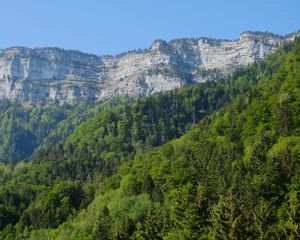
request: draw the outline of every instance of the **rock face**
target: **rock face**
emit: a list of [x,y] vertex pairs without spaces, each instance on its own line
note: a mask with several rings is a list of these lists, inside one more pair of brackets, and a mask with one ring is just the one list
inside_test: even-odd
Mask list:
[[121,96],[139,97],[184,86],[188,84],[210,80],[216,80],[223,76],[230,74],[234,69],[247,65],[259,58],[263,58],[269,53],[275,50],[282,44],[292,39],[294,35],[283,37],[269,33],[253,32],[245,32],[240,35],[240,39],[233,41],[204,38],[192,39],[179,39],[168,42],[161,40],[156,40],[149,49],[141,51],[134,51],[115,56],[98,56],[70,50],[64,50],[56,48],[42,48],[32,49],[20,47],[16,47],[0,50],[0,99],[11,99],[26,102],[33,102],[46,103],[57,102],[61,104],[87,100],[96,101],[112,97]]

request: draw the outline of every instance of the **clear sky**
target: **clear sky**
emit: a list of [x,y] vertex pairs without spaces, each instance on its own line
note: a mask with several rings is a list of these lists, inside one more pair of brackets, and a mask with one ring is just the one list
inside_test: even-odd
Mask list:
[[202,36],[220,38],[237,39],[240,32],[247,30],[260,31],[268,31],[280,34],[286,34],[300,29],[300,0],[0,0],[0,48],[15,46],[37,47],[54,46],[70,49],[74,49],[97,54],[115,54],[129,50],[149,47],[154,40],[159,38],[167,40],[184,37],[198,37]]

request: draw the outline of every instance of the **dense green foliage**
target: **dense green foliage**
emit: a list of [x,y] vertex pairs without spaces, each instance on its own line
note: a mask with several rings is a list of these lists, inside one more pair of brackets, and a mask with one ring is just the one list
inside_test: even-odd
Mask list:
[[60,141],[63,140],[81,123],[107,107],[123,103],[129,101],[126,99],[117,99],[103,102],[95,107],[90,104],[83,103],[70,105],[45,105],[41,106],[36,104],[29,104],[25,105],[17,102],[12,102],[5,100],[0,101],[0,162],[20,161],[30,157],[38,148],[47,148],[54,145]]
[[99,175],[107,177],[114,173],[120,164],[125,162],[136,154],[161,145],[171,140],[179,137],[194,126],[199,120],[228,103],[237,96],[247,91],[261,79],[266,78],[278,67],[282,56],[279,54],[275,61],[271,58],[266,62],[255,64],[245,71],[235,76],[233,81],[208,82],[183,88],[137,100],[136,102],[104,110],[75,129],[74,133],[63,143],[47,151],[43,151],[34,160],[35,163],[42,163],[48,165],[49,175],[58,177],[63,179],[84,180],[95,172]]
[[0,239],[215,239],[299,239],[300,235],[300,73],[300,44],[291,44],[272,55],[265,61],[254,65],[236,76],[231,82],[209,83],[193,86],[138,100],[134,103],[106,109],[78,127],[65,141],[50,149],[42,151],[29,163],[0,165]]

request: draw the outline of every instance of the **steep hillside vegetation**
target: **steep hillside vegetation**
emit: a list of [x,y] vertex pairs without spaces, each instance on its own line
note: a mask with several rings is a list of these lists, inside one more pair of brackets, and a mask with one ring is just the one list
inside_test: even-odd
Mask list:
[[[299,160],[300,156],[299,134],[300,128],[300,44],[286,46],[263,62],[252,66],[229,83],[207,83],[140,100],[132,104],[105,110],[79,127],[66,141],[52,149],[42,152],[30,163],[4,165],[0,167],[1,176],[0,199],[1,238],[6,239],[162,239],[295,239],[299,238],[300,192]],[[206,116],[234,98],[232,103],[211,115]],[[168,141],[179,136],[192,127],[187,134],[177,140]]]
[[0,162],[20,161],[30,157],[38,148],[47,148],[52,146],[65,139],[79,124],[93,116],[104,109],[113,106],[124,103],[130,100],[125,98],[123,99],[108,100],[96,106],[87,103],[58,105],[23,104],[19,102],[13,102],[6,100],[0,100]]

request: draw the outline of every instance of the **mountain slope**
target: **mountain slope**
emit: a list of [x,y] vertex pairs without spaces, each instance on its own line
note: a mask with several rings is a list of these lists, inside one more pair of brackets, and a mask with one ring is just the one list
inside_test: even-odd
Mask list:
[[[51,150],[41,153],[34,162],[0,166],[0,220],[1,238],[64,239],[98,239],[102,236],[109,236],[105,239],[163,239],[177,239],[221,238],[242,239],[247,237],[267,239],[276,235],[280,238],[287,238],[284,234],[297,237],[299,221],[297,213],[299,209],[299,170],[299,77],[300,61],[299,57],[300,45],[285,47],[260,64],[256,64],[235,79],[233,83],[208,85],[194,86],[164,95],[160,95],[138,101],[134,104],[105,111],[82,125],[69,137],[67,141]],[[144,106],[155,106],[164,111],[171,110],[171,115],[162,114],[153,118],[155,128],[162,126],[169,130],[173,126],[160,123],[186,112],[188,117],[184,120],[177,118],[179,126],[187,126],[194,123],[193,112],[202,108],[187,101],[175,114],[169,106],[154,104],[160,98],[164,99],[190,100],[194,89],[198,89],[196,97],[201,93],[196,103],[206,96],[212,111],[228,101],[220,101],[218,90],[222,89],[227,95],[238,96],[234,103],[206,118],[195,128],[182,138],[145,153],[143,146],[138,154],[137,148],[132,152],[127,150],[136,147],[135,141],[121,140],[121,145],[115,144],[121,133],[115,125],[129,129],[134,129],[133,122],[148,123],[153,124],[149,110]],[[125,113],[122,108],[138,115],[127,128],[124,121],[120,125],[117,119]],[[118,163],[113,171],[103,172],[103,158],[108,165],[123,156],[129,163]],[[160,138],[159,132],[151,130],[146,124],[145,128],[137,127]],[[146,143],[142,133],[137,133],[138,142]],[[137,155],[130,161],[132,154]]]
[[208,82],[194,85],[165,93],[159,93],[146,98],[140,99],[133,103],[104,110],[75,129],[75,130],[65,142],[48,151],[42,151],[40,156],[38,156],[32,161],[50,164],[49,172],[57,174],[62,178],[84,180],[93,173],[97,172],[108,176],[112,174],[122,162],[126,161],[131,158],[134,154],[153,148],[173,139],[179,137],[196,124],[201,119],[217,109],[229,103],[232,99],[248,90],[261,79],[269,76],[271,71],[275,71],[281,61],[279,53],[278,62],[274,61],[271,64],[272,58],[269,59],[269,64],[256,64],[246,70],[242,73],[236,75],[231,82]]
[[[174,40],[168,43],[161,41],[156,41],[150,49],[138,52],[133,52],[114,57],[99,57],[74,51],[65,51],[58,49],[36,49],[16,48],[4,50],[0,58],[0,69],[5,80],[3,84],[8,84],[13,91],[17,90],[22,96],[15,99],[16,95],[7,95],[5,88],[1,93],[3,97],[16,100],[11,102],[4,100],[0,106],[0,117],[1,121],[0,130],[0,161],[5,162],[22,160],[31,156],[37,148],[48,147],[63,139],[73,130],[75,126],[99,110],[92,109],[91,92],[85,92],[84,87],[78,86],[78,90],[75,94],[78,98],[70,98],[66,96],[69,100],[59,100],[60,103],[84,100],[80,104],[60,106],[56,104],[47,105],[40,105],[41,102],[48,103],[52,101],[44,90],[48,83],[53,86],[67,81],[70,88],[74,87],[72,81],[76,78],[76,85],[79,78],[87,84],[92,75],[91,87],[95,90],[94,80],[98,77],[107,79],[114,88],[113,92],[118,95],[120,90],[129,92],[121,95],[141,96],[151,94],[134,85],[120,87],[118,82],[112,83],[108,78],[116,78],[119,71],[125,71],[130,75],[137,75],[140,79],[149,74],[154,76],[155,88],[161,84],[161,80],[168,76],[170,81],[162,89],[151,92],[164,91],[178,87],[174,82],[178,78],[185,81],[190,78],[189,83],[211,79],[222,81],[227,78],[224,74],[229,72],[241,65],[247,64],[256,58],[263,57],[282,43],[290,40],[296,34],[285,37],[286,38],[266,33],[244,32],[239,41],[231,41],[208,39],[207,38]],[[105,70],[106,76],[97,73],[100,68],[102,58],[113,62],[116,67]],[[36,84],[43,84],[36,90],[25,87],[24,81],[28,83],[32,80]],[[150,86],[140,81],[137,82],[147,89]],[[110,87],[103,86],[103,91],[109,91]],[[23,104],[30,100],[36,102],[33,104]],[[110,100],[111,103],[120,101],[120,97],[118,100]],[[24,86],[20,88],[15,85],[20,84]],[[162,66],[159,61],[166,61]],[[48,79],[52,73],[54,78]],[[224,99],[219,99],[219,103],[223,102]],[[128,77],[127,81],[133,83]],[[232,94],[227,91],[225,95]],[[90,112],[85,108],[91,108]],[[200,113],[194,113],[194,117]]]
[[95,105],[83,102],[78,104],[53,105],[25,104],[4,100],[0,101],[0,162],[20,161],[31,157],[37,149],[48,148],[63,140],[82,122],[93,116],[104,109],[123,103],[130,101],[129,99],[122,98],[105,101],[95,106]]
[[122,167],[117,174],[100,184],[97,196],[90,206],[73,219],[71,218],[57,229],[33,231],[30,239],[99,239],[104,236],[108,239],[298,239],[300,235],[300,168],[300,46],[298,42],[285,57],[285,61],[277,71],[273,72],[272,77],[261,82],[244,95],[240,96],[230,105],[203,120],[197,127],[181,138],[170,142],[147,153],[138,154],[132,161]]
[[20,47],[16,47],[0,50],[0,98],[12,99],[24,102],[53,103],[51,102],[66,103],[77,102],[82,100],[97,101],[118,96],[140,97],[181,87],[187,84],[209,80],[218,80],[225,77],[234,70],[250,63],[259,58],[263,58],[269,53],[277,49],[279,45],[291,40],[296,34],[283,37],[269,33],[251,32],[243,32],[238,40],[233,41],[210,39],[206,38],[173,40],[168,43],[161,40],[156,40],[150,48],[142,51],[134,51],[115,56],[98,56],[69,50],[67,51],[56,48],[31,49]]

